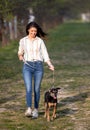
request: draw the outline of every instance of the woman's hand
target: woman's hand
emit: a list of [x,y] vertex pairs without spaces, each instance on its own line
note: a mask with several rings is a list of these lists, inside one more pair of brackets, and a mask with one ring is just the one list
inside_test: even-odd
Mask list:
[[51,65],[49,65],[49,69],[53,71],[54,71],[54,67],[51,63]]
[[54,67],[51,62],[52,61],[48,60],[47,63],[49,67],[50,70],[54,71]]
[[20,61],[23,61],[23,56],[22,55],[18,55]]

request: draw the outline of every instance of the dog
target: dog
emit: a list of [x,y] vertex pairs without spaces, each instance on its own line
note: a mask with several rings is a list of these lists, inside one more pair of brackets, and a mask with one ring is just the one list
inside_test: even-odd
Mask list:
[[[47,118],[48,123],[50,120],[54,120],[55,117],[56,119],[56,115],[57,101],[57,97],[58,91],[62,88],[53,88],[55,87],[52,88],[45,92],[44,97],[45,111],[44,117]],[[50,108],[53,107],[53,113],[51,119],[50,116]]]

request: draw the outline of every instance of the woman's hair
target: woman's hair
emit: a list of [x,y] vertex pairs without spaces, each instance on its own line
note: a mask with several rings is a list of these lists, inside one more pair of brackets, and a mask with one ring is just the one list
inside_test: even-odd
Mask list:
[[26,33],[28,36],[29,32],[28,30],[32,27],[35,27],[37,29],[37,33],[36,36],[41,37],[45,37],[45,35],[47,35],[42,29],[36,22],[31,22],[27,24],[26,29]]

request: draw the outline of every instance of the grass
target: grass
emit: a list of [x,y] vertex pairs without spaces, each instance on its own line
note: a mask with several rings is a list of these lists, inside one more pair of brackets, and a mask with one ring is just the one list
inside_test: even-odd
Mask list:
[[60,93],[58,95],[58,100],[57,117],[54,121],[48,122],[43,118],[44,112],[43,97],[44,99],[44,92],[53,85],[52,80],[53,82],[53,75],[51,71],[48,68],[46,64],[44,65],[45,71],[41,89],[41,95],[39,113],[39,118],[34,120],[31,119],[24,116],[24,112],[26,108],[25,99],[25,90],[23,81],[22,76],[22,62],[19,61],[17,56],[18,46],[18,41],[13,41],[10,45],[3,48],[0,48],[0,130],[55,130],[89,130],[90,126],[89,121],[90,123],[90,67],[90,28],[90,23],[65,23],[61,25],[56,27],[56,28],[49,31],[49,36],[47,42],[46,40],[46,45],[51,58],[53,63],[55,67],[55,82],[54,84],[56,88],[57,86],[61,87],[61,89]]

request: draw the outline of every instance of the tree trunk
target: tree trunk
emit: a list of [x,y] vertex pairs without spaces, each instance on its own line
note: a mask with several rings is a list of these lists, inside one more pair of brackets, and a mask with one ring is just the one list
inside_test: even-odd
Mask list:
[[8,32],[6,28],[4,26],[2,29],[2,46],[4,46],[8,44]]

